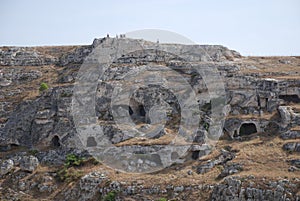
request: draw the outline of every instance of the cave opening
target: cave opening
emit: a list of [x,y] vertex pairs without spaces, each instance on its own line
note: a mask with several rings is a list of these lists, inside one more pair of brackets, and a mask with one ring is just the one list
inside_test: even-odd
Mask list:
[[139,110],[139,114],[140,116],[145,117],[146,113],[145,109],[143,105],[139,105],[139,109],[137,110]]
[[52,138],[51,143],[53,147],[60,147],[60,140],[58,136],[56,135]]
[[298,95],[294,94],[292,95],[279,95],[279,99],[281,99],[287,102],[300,103],[300,97],[299,99]]
[[255,124],[253,123],[245,123],[241,125],[239,132],[240,136],[254,134],[252,133],[257,133],[257,129]]
[[128,111],[129,109],[129,114],[132,115],[133,115],[133,111],[131,107],[129,105]]
[[93,147],[97,146],[97,142],[96,142],[94,137],[88,137],[87,140],[87,147]]
[[193,151],[192,153],[192,157],[191,155],[192,159],[196,160],[199,159],[200,155],[200,151]]
[[234,130],[234,134],[233,137],[238,137],[237,130]]

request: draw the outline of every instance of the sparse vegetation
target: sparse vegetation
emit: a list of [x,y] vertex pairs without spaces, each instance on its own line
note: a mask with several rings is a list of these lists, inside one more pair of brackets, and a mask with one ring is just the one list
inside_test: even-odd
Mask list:
[[117,192],[116,191],[112,191],[108,193],[103,199],[103,201],[115,201],[116,200]]
[[159,198],[158,201],[167,201],[167,199],[165,198]]
[[65,163],[63,168],[58,170],[57,175],[58,179],[61,181],[65,182],[69,182],[74,181],[78,179],[83,175],[82,171],[79,170],[74,167],[76,167],[81,166],[84,162],[84,158],[79,157],[74,154],[68,154],[66,157]]
[[65,167],[66,167],[79,166],[83,164],[84,159],[75,155],[76,154],[69,154],[66,156]]
[[49,88],[48,84],[43,82],[43,83],[40,84],[40,86],[39,91],[42,92],[48,90]]
[[36,156],[37,155],[39,151],[35,149],[32,149],[27,152],[29,155]]
[[73,167],[69,168],[64,167],[64,168],[58,171],[57,174],[59,180],[65,182],[69,182],[74,181],[78,179],[82,176],[83,176],[83,175],[82,171],[78,170]]
[[72,95],[72,93],[62,92],[61,95],[61,97],[71,97]]
[[209,129],[209,124],[210,123],[204,122],[203,126],[206,131],[210,130]]
[[222,172],[224,169],[225,168],[221,165],[218,165],[216,166],[219,171]]

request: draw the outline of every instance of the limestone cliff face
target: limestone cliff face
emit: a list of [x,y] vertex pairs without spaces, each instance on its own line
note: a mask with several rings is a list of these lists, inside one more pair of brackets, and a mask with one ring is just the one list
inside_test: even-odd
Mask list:
[[[79,139],[71,110],[76,79],[82,65],[99,46],[114,49],[116,40],[143,44],[146,49],[129,53],[116,58],[100,78],[96,80],[97,90],[95,98],[95,106],[96,124],[102,126],[104,133],[112,144],[129,149],[136,153],[142,153],[160,149],[174,138],[174,133],[183,132],[180,127],[183,110],[180,100],[174,91],[185,97],[180,87],[181,83],[168,69],[177,74],[193,89],[195,106],[187,112],[200,116],[196,135],[190,141],[193,145],[185,159],[197,160],[211,151],[211,147],[203,145],[216,136],[209,136],[215,122],[212,116],[213,104],[219,104],[223,107],[217,107],[218,114],[224,118],[220,140],[232,140],[233,145],[239,141],[248,140],[258,136],[271,136],[275,138],[280,136],[282,140],[280,149],[289,153],[300,153],[299,139],[300,133],[300,57],[243,57],[237,52],[222,46],[199,45],[157,44],[141,40],[104,38],[94,40],[93,45],[81,46],[51,47],[0,47],[0,145],[2,151],[7,151],[16,146],[40,150],[39,161],[56,164],[63,163],[60,157],[71,150],[82,154],[83,148],[94,144],[98,140],[90,138],[83,142]],[[241,186],[241,181],[236,178],[226,180],[221,184],[216,185],[212,192],[209,185],[204,188],[211,193],[210,200],[252,199],[253,200],[261,198],[280,200],[296,199],[296,192],[273,188],[269,190]],[[138,88],[133,92],[127,105],[119,104],[116,110],[112,107],[115,87],[128,87],[144,83],[142,78],[154,76],[163,76],[162,80],[154,80],[155,84]],[[135,141],[136,134],[124,131],[116,122],[115,112],[125,111],[140,132],[151,130],[152,125],[163,123],[165,127],[158,132],[149,132],[142,141]],[[204,174],[217,167],[223,166],[222,178],[240,171],[243,164],[235,163],[227,165],[227,161],[233,160],[235,156],[225,161],[222,154],[219,158],[197,166],[197,173]],[[199,68],[205,73],[215,69],[225,87],[225,94],[207,88],[217,84],[205,79],[193,66]],[[87,200],[94,196],[94,191],[85,198],[81,198],[82,194],[79,187],[84,181],[85,176],[77,186],[69,190],[69,194],[57,194],[62,199],[71,200],[73,194],[82,200]],[[3,162],[5,175],[11,171],[16,160],[10,159]],[[133,73],[144,72],[142,76],[133,80],[126,80],[129,72]],[[131,194],[128,186],[117,182],[119,190],[123,188],[124,194]],[[175,186],[169,189],[179,194],[188,186]],[[51,87],[47,90],[39,93],[39,86],[43,81]],[[107,187],[100,187],[104,194],[114,189],[114,185]],[[295,158],[291,171],[299,171],[299,165]],[[225,193],[233,186],[237,186],[230,196]],[[101,183],[105,178],[97,173],[97,182]],[[167,80],[171,88],[159,83]],[[43,153],[43,149],[53,149],[53,152]],[[58,158],[54,163],[49,156]],[[190,101],[188,95],[182,103]],[[189,188],[199,190],[196,185]],[[162,107],[167,112],[159,112]],[[95,178],[89,174],[85,178]],[[158,45],[163,51],[157,51]],[[85,186],[89,192],[91,186]],[[280,184],[281,189],[285,186]]]
[[[96,46],[113,39],[96,39],[91,46],[70,47],[62,49],[51,47],[27,48],[9,47],[1,48],[0,56],[1,70],[1,103],[2,107],[1,116],[1,142],[3,146],[11,144],[33,147],[40,145],[50,146],[52,137],[57,136],[64,147],[77,147],[74,125],[70,112],[70,107],[73,85],[78,70],[84,59]],[[236,138],[242,135],[260,132],[283,132],[299,124],[299,115],[293,109],[279,108],[280,105],[287,105],[291,103],[299,103],[300,85],[300,80],[292,77],[294,72],[279,71],[275,72],[264,72],[255,65],[256,60],[242,57],[236,52],[221,46],[188,46],[187,45],[161,45],[170,48],[176,48],[183,54],[188,54],[191,61],[195,58],[201,59],[192,61],[203,68],[216,68],[223,75],[226,92],[226,110],[227,116],[223,131],[232,138]],[[179,73],[186,78],[189,84],[196,92],[197,100],[202,113],[202,119],[199,125],[201,135],[206,132],[203,126],[209,117],[211,103],[207,98],[207,87],[204,79],[197,72],[185,67],[188,63],[177,56],[163,52],[158,53],[148,50],[143,52],[138,52],[118,58],[104,75],[105,83],[99,83],[96,104],[96,112],[99,122],[104,125],[104,129],[112,142],[116,144],[129,139],[133,136],[122,133],[111,121],[113,117],[110,107],[113,88],[116,80],[121,80],[123,75],[130,71],[139,70],[159,64],[159,68],[153,68],[153,71],[159,74],[167,67]],[[172,117],[168,123],[169,127],[173,129],[171,125],[175,125],[175,119],[180,118],[180,106],[174,95],[168,89],[153,86],[135,92],[128,110],[135,121],[145,124],[150,123],[149,112],[154,102],[165,101],[170,107],[170,116]],[[29,98],[30,100],[22,101],[27,96],[27,92],[37,91],[37,86],[29,86],[37,83],[37,80],[49,80],[51,89],[48,91]],[[299,61],[295,58],[288,58],[291,66],[296,66]],[[158,45],[147,42],[148,47]],[[278,118],[270,118],[277,114]],[[160,136],[166,134],[161,132]]]

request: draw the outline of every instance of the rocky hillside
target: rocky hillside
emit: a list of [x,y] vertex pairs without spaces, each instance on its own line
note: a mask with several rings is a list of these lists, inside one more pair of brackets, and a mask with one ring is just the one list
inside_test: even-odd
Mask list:
[[[196,45],[162,44],[130,39],[103,38],[94,40],[93,45],[56,47],[0,47],[0,192],[1,200],[183,200],[300,200],[300,57],[245,57],[234,51],[222,46]],[[96,56],[111,62],[102,73],[100,66],[105,66],[101,61],[95,62]],[[130,96],[121,96],[118,88],[131,91]],[[90,96],[90,90],[81,86],[90,86],[95,88],[94,96]],[[113,149],[105,149],[104,137]],[[101,128],[101,132],[92,132],[90,124],[95,128]],[[80,135],[81,130],[85,132],[85,136]],[[86,116],[94,114],[93,119]],[[83,85],[77,85],[83,80]]]

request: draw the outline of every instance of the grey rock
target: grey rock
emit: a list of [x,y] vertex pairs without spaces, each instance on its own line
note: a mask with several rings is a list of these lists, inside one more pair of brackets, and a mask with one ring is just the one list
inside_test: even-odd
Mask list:
[[300,159],[294,159],[290,161],[291,165],[295,166],[299,168],[300,168]]
[[300,152],[300,143],[294,142],[291,142],[284,144],[283,147],[284,150],[290,152]]
[[300,138],[300,131],[295,131],[297,130],[293,131],[289,130],[285,132],[280,135],[281,138],[285,140],[290,139],[296,139]]
[[0,165],[0,176],[6,175],[7,174],[13,169],[14,165],[14,164],[13,160],[9,159],[2,161]]
[[285,193],[287,193],[286,189],[281,186],[278,186],[274,189],[264,189],[253,187],[249,187],[243,188],[241,184],[243,183],[237,178],[226,178],[223,183],[218,185],[214,188],[212,193],[211,196],[211,200],[217,201],[244,200],[254,201],[255,200],[286,200],[287,194]]
[[34,49],[36,48],[24,47],[7,47],[6,49],[0,48],[0,65],[7,66],[35,66],[48,65],[55,64],[58,60],[58,58],[52,57],[54,56],[44,55],[39,52]]
[[32,156],[26,156],[22,157],[22,158],[20,162],[20,169],[24,171],[33,172],[38,167],[39,163],[38,159],[36,157]]
[[92,47],[90,46],[82,46],[77,48],[71,52],[68,53],[59,58],[59,60],[58,64],[64,66],[71,63],[74,64],[83,63],[84,59],[88,56],[87,55],[91,53],[92,49]]
[[79,183],[80,191],[81,191],[79,200],[89,200],[93,198],[97,191],[97,187],[106,179],[106,177],[103,173],[97,172],[92,172],[86,175],[81,178]]
[[224,151],[222,153],[213,160],[207,162],[198,166],[196,171],[198,174],[202,174],[207,172],[211,170],[211,169],[217,165],[223,165],[227,162],[235,158],[235,153]]
[[241,164],[235,163],[231,163],[233,164],[228,164],[224,165],[224,168],[220,174],[219,176],[218,174],[218,178],[222,178],[226,177],[230,175],[232,175],[239,172],[243,170],[243,166]]
[[278,109],[279,113],[281,117],[282,124],[285,126],[287,126],[291,121],[291,114],[290,107],[284,106],[279,106]]
[[174,187],[174,192],[183,192],[184,190],[184,186],[176,186],[178,187]]

